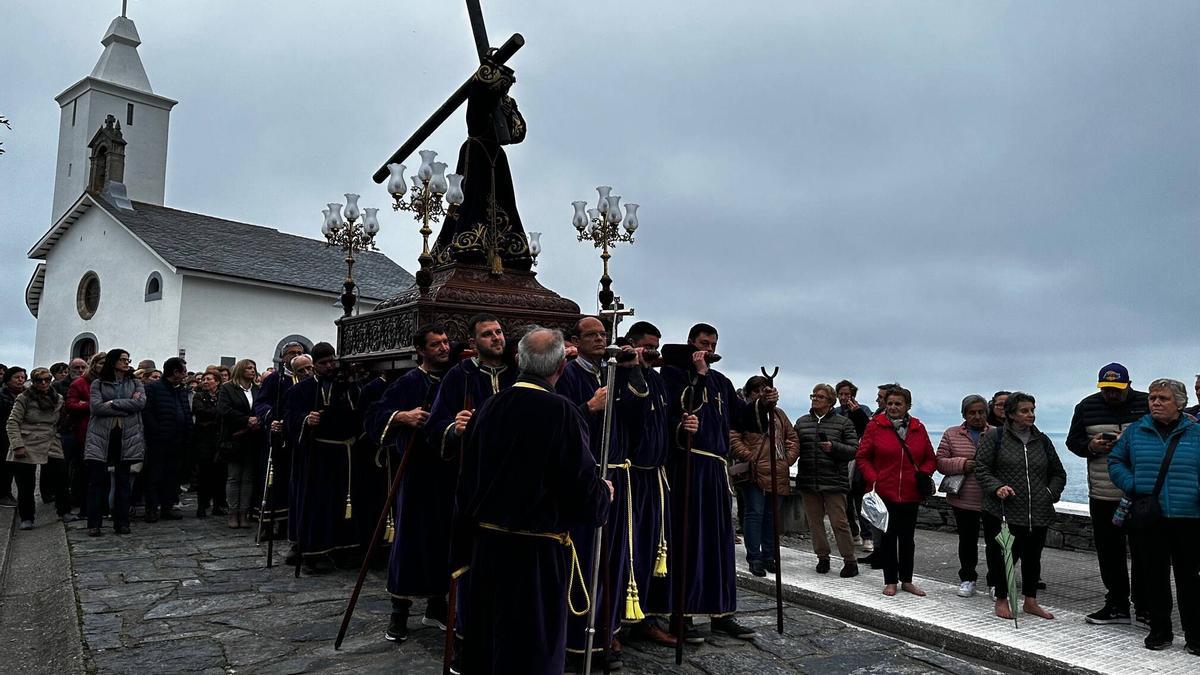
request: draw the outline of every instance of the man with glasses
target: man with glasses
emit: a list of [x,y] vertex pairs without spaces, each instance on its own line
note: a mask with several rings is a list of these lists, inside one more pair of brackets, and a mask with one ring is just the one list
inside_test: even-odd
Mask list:
[[[288,486],[291,476],[291,452],[287,449],[282,420],[282,403],[288,391],[302,379],[294,370],[293,362],[306,354],[304,345],[293,340],[281,347],[279,368],[262,379],[252,412],[270,431],[270,441],[262,449],[259,465],[259,474],[256,478],[253,503],[261,505],[266,476],[268,453],[271,459],[274,486],[268,496],[267,511],[259,516],[265,521],[278,523],[280,536],[286,531],[288,515]],[[274,532],[264,531],[262,537],[276,536]],[[309,360],[309,369],[311,374],[311,360]],[[273,444],[275,452],[270,452]]]
[[[610,337],[603,322],[588,315],[577,322],[572,332],[572,340],[577,350],[577,358],[567,364],[555,387],[556,392],[576,404],[588,424],[590,450],[596,463],[601,459],[607,397],[613,395],[613,416],[607,465],[600,476],[612,483],[615,491],[614,504],[620,517],[609,518],[602,535],[608,552],[608,567],[602,573],[598,593],[600,605],[605,611],[597,613],[594,652],[604,651],[610,670],[620,661],[612,643],[622,620],[639,621],[642,613],[637,588],[629,586],[632,502],[629,498],[630,478],[628,455],[631,434],[638,433],[649,405],[648,390],[638,350],[626,346],[632,357],[621,362],[614,383],[615,391],[610,392],[606,385],[605,357]],[[587,637],[587,616],[568,618],[567,653],[573,662],[582,661]],[[571,532],[583,569],[590,570],[593,558],[594,530],[586,526]],[[633,617],[617,610],[625,607],[630,599],[636,608]]]

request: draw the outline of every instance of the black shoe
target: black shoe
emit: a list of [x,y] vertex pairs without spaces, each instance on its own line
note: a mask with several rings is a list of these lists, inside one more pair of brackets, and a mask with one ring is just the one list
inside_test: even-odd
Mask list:
[[1173,634],[1169,632],[1160,634],[1156,634],[1153,632],[1144,639],[1144,644],[1147,649],[1158,651],[1163,650],[1171,646],[1173,642]]
[[285,557],[285,564],[291,566],[295,566],[300,559],[300,555],[294,544],[289,550]]
[[130,534],[130,526],[126,523],[118,524],[114,527],[116,534],[122,534],[120,535]]
[[159,512],[157,508],[151,507],[146,507],[144,519],[146,523],[156,523],[159,519]]
[[695,627],[691,619],[686,619],[684,634],[684,642],[691,644],[701,644],[705,642],[705,635]]
[[827,574],[830,570],[830,563],[828,558],[820,558],[815,568],[816,572],[822,574]]
[[776,571],[776,567],[775,562],[773,558],[763,560],[763,567],[767,573],[774,574]]
[[726,616],[711,619],[711,629],[714,633],[719,632],[739,639],[750,640],[754,639],[757,635],[756,631],[738,623],[733,616]]
[[610,648],[604,652],[602,656],[605,661],[605,670],[610,671],[622,670],[623,664],[620,653]]
[[421,621],[423,625],[434,628],[444,632],[446,630],[447,606],[445,599],[440,597],[432,597],[428,601],[424,616]]
[[844,564],[839,574],[840,578],[850,578],[858,576],[859,572],[858,564],[855,562],[849,562]]
[[182,517],[177,509],[171,508],[163,508],[158,516],[163,520],[181,520]]
[[408,639],[407,614],[392,613],[390,616],[389,624],[385,632],[385,639],[394,642],[402,642]]
[[102,536],[102,529],[97,527],[98,528],[88,528],[88,537],[98,537]]
[[1085,622],[1096,625],[1123,624],[1130,624],[1130,614],[1128,609],[1119,609],[1106,605],[1105,607],[1085,617]]
[[752,575],[758,577],[765,577],[767,573],[762,563],[755,562],[749,564],[749,570]]

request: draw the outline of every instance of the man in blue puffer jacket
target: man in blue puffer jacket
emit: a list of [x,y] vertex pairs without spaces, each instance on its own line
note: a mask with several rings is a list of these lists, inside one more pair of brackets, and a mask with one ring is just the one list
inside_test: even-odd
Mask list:
[[1200,656],[1200,546],[1196,546],[1200,538],[1200,424],[1181,412],[1187,404],[1187,390],[1180,381],[1160,378],[1151,383],[1149,389],[1149,414],[1125,429],[1115,444],[1108,460],[1109,474],[1114,484],[1130,497],[1152,495],[1167,451],[1172,442],[1177,443],[1158,496],[1162,518],[1138,532],[1133,553],[1138,556],[1150,618],[1150,633],[1143,642],[1148,649],[1161,650],[1171,645],[1173,638],[1170,574],[1173,565],[1182,626],[1188,652]]

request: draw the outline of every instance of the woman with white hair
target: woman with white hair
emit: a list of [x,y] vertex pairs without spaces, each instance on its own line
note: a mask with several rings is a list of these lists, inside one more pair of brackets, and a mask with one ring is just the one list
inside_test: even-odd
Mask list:
[[[937,450],[937,470],[946,477],[941,486],[952,509],[958,533],[958,549],[960,586],[957,594],[961,597],[972,597],[975,593],[978,574],[976,570],[978,563],[978,543],[981,519],[982,492],[975,474],[976,454],[981,438],[993,428],[988,423],[988,403],[981,395],[973,394],[962,399],[961,412],[964,422],[960,425],[948,428],[943,434]],[[985,543],[990,548],[996,545],[991,539]]]
[[1145,647],[1152,650],[1166,649],[1173,643],[1172,606],[1170,580],[1173,567],[1181,621],[1188,652],[1200,656],[1200,549],[1195,542],[1200,541],[1200,425],[1182,412],[1188,401],[1186,386],[1177,380],[1159,379],[1149,384],[1148,399],[1150,413],[1124,430],[1107,458],[1111,480],[1133,501],[1125,524],[1137,532],[1134,553],[1138,556],[1143,596],[1138,599],[1149,607],[1150,633],[1144,640]]

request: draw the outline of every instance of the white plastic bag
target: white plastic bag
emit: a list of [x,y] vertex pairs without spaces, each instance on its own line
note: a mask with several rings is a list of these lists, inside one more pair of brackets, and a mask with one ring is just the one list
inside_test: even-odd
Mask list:
[[889,521],[889,514],[886,505],[880,496],[873,490],[864,495],[862,500],[861,515],[865,518],[875,527],[886,533]]

